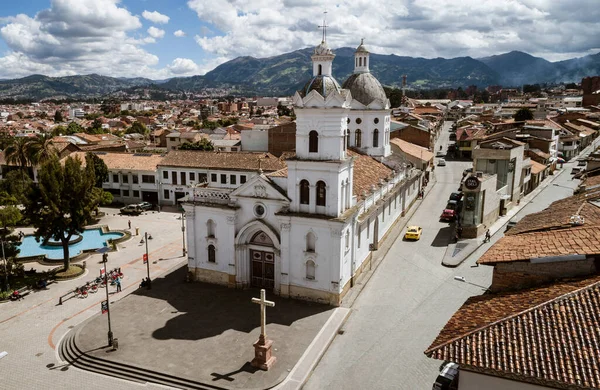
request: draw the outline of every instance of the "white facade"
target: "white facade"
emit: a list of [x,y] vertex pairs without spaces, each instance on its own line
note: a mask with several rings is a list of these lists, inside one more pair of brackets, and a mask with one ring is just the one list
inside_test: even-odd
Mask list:
[[[186,212],[189,277],[194,280],[216,283],[238,288],[255,287],[266,288],[279,295],[339,305],[356,278],[371,260],[371,251],[376,250],[380,240],[418,196],[420,171],[403,169],[399,173],[383,167],[390,174],[380,179],[366,178],[373,184],[361,194],[354,193],[355,163],[360,160],[362,164],[380,164],[371,157],[348,151],[348,118],[359,118],[371,124],[364,129],[381,128],[381,147],[364,149],[376,155],[385,155],[386,129],[389,134],[389,110],[386,106],[368,111],[363,105],[354,113],[350,91],[340,89],[335,80],[329,80],[326,97],[320,93],[325,90],[320,83],[307,83],[317,87],[296,94],[293,98],[296,116],[296,156],[287,160],[287,171],[252,175],[245,183],[224,183],[208,180],[207,185],[189,190],[189,201],[182,204]],[[323,41],[312,55],[314,78],[330,77],[334,55]],[[180,178],[182,168],[160,167],[163,190],[170,190],[175,184],[168,181],[169,177]],[[229,171],[228,175],[241,173]]]
[[458,390],[479,390],[483,389],[490,390],[504,390],[508,389],[513,390],[536,390],[551,389],[551,387],[542,386],[508,379],[489,375],[481,374],[461,369]]

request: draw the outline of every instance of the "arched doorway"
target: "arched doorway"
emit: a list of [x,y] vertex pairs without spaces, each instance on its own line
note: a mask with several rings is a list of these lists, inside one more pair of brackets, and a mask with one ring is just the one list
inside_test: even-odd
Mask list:
[[273,289],[275,284],[275,265],[274,244],[270,237],[263,231],[259,231],[253,235],[249,243],[250,257],[251,264],[250,271],[251,286],[260,288]]

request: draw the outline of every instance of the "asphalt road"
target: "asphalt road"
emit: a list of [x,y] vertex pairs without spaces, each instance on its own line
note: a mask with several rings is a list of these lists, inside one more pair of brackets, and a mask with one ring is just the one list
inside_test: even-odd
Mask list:
[[[409,390],[430,389],[442,362],[426,358],[423,352],[428,347],[451,316],[464,302],[468,297],[481,294],[484,290],[476,285],[488,287],[491,282],[492,268],[486,266],[472,267],[491,244],[482,246],[457,268],[446,268],[441,264],[451,232],[447,223],[438,222],[438,218],[451,192],[456,191],[464,168],[471,166],[471,162],[447,161],[447,167],[436,167],[437,182],[407,225],[421,225],[424,230],[421,240],[417,242],[405,242],[399,236],[354,305],[352,313],[345,326],[344,333],[336,337],[305,386],[304,390],[333,389],[405,389]],[[517,214],[512,218],[516,220],[526,214],[544,209],[553,201],[571,195],[578,182],[571,179],[570,170],[577,163],[567,163],[563,173]],[[444,127],[436,149],[442,144],[445,151],[448,140],[448,121]],[[492,237],[492,243],[502,237],[502,230]],[[454,280],[454,276],[463,276],[467,283]]]

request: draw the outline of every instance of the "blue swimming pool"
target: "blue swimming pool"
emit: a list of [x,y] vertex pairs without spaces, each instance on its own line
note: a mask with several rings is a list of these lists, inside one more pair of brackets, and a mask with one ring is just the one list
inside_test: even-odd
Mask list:
[[[82,253],[83,250],[97,249],[105,246],[109,239],[117,239],[123,237],[124,233],[116,232],[103,233],[101,228],[84,230],[81,235],[82,240],[69,246],[69,256],[74,257]],[[45,255],[50,259],[58,260],[63,258],[63,251],[62,246],[58,246],[42,245],[42,243],[36,241],[34,236],[25,236],[19,247],[20,251],[18,258],[30,257],[34,256]]]

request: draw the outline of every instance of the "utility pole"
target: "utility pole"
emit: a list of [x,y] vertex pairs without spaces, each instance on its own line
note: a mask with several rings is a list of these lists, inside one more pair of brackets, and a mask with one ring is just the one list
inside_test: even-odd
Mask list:
[[106,269],[106,264],[108,259],[108,255],[105,251],[105,253],[103,253],[104,275],[105,284],[106,298],[107,305],[108,323],[108,344],[109,346],[113,346],[113,333],[111,329],[110,306],[109,298],[108,283],[109,285],[108,279],[108,275]]
[[182,237],[183,253],[183,257],[185,257],[187,252],[186,250],[186,246],[185,227],[185,223],[184,225],[185,219],[185,211],[183,211],[181,217],[182,224],[181,228],[182,232]]
[[150,289],[151,289],[151,285],[150,272],[149,266],[150,262],[149,263],[148,244],[148,234],[149,233],[145,232],[145,241],[146,249],[145,260],[147,267],[147,288]]

